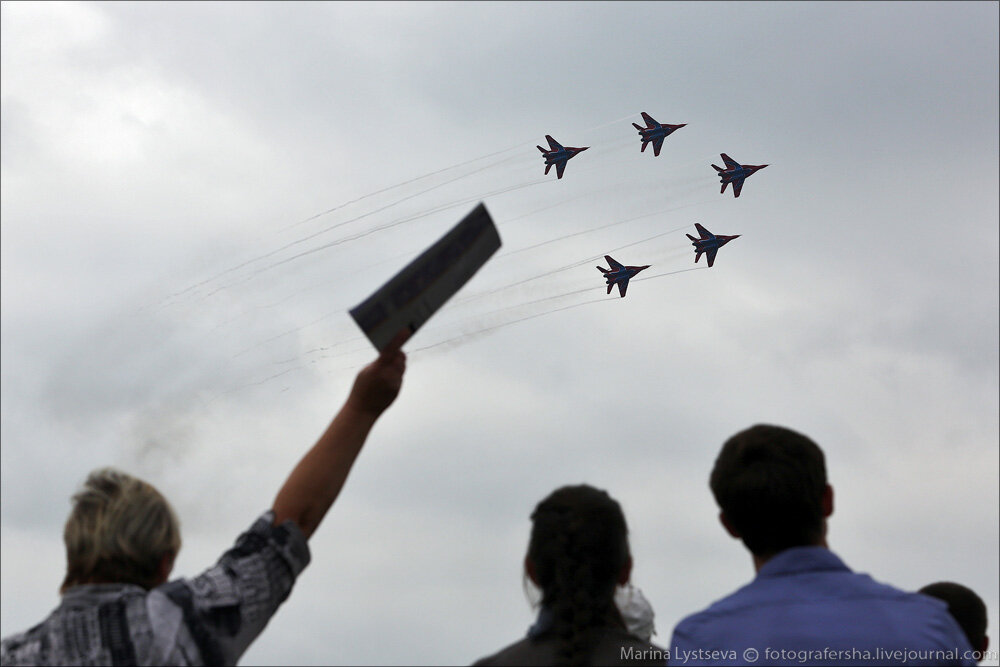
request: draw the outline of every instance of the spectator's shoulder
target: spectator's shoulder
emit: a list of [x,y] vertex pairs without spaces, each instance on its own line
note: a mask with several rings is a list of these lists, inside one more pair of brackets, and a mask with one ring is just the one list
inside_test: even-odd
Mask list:
[[490,655],[479,659],[473,664],[479,666],[512,665],[524,665],[539,664],[539,642],[526,638],[513,643]]
[[[621,629],[596,629],[592,636],[591,661],[595,664],[609,665],[614,664],[624,664],[642,666],[661,666],[667,663],[668,650],[641,640]],[[546,635],[541,638],[526,638],[512,644],[489,656],[480,659],[473,664],[485,666],[548,665],[557,663],[557,641],[550,635]]]
[[597,664],[618,664],[651,666],[662,666],[667,664],[668,650],[634,636],[624,630],[610,629],[604,635],[595,650],[593,661]]
[[274,513],[270,510],[265,512],[243,533],[237,539],[235,545],[222,557],[236,560],[255,555],[267,549],[273,549],[286,563],[295,577],[308,565],[311,557],[307,539],[298,526],[289,519],[279,525],[274,525]]
[[[918,593],[905,593],[908,602],[913,605],[913,609],[919,609],[926,618],[926,625],[929,635],[937,637],[942,649],[951,650],[968,644],[968,638],[955,618],[950,612],[948,606],[944,601]],[[974,648],[970,644],[968,649]]]
[[[4,638],[0,642],[0,665],[42,664],[36,650],[32,650],[29,646],[31,633],[36,630],[39,626],[35,626],[35,628],[22,632],[14,634]],[[36,654],[30,659],[26,661],[24,658],[30,654]]]
[[48,631],[51,615],[47,619],[24,631],[4,637],[0,643],[0,665],[6,666],[11,665],[36,665],[51,662],[51,656],[42,648],[47,642],[43,642],[43,635]]
[[290,593],[296,578],[309,562],[310,556],[307,540],[297,525],[290,521],[275,526],[273,512],[269,511],[262,514],[234,543],[215,564],[194,578],[173,580],[155,589],[147,602],[151,615],[157,618],[163,635],[190,636],[190,652],[199,654],[206,663],[233,664],[263,629],[273,614]]
[[753,607],[758,595],[752,595],[753,582],[743,586],[729,594],[713,602],[707,607],[684,618],[678,625],[684,624],[693,627],[737,613],[746,607]]
[[675,626],[670,645],[673,650],[678,646],[686,647],[691,646],[695,647],[714,646],[713,637],[719,633],[720,629],[725,633],[732,618],[738,617],[742,610],[748,607],[746,592],[751,584],[747,584],[736,591],[714,602],[706,608],[685,617]]
[[921,637],[931,638],[948,650],[967,643],[967,638],[943,601],[924,594],[902,590],[887,584],[879,582],[866,575],[862,575],[871,582],[872,590],[878,591],[878,597],[906,619],[905,626]]

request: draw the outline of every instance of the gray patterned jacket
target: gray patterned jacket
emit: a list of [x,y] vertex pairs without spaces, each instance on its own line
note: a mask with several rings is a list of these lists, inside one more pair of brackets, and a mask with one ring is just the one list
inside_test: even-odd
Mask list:
[[306,538],[292,521],[273,527],[273,513],[265,512],[214,565],[196,578],[174,580],[149,591],[133,584],[93,584],[76,586],[66,591],[59,606],[43,622],[25,632],[5,638],[0,645],[0,665],[234,665],[288,595],[296,578],[311,559]]

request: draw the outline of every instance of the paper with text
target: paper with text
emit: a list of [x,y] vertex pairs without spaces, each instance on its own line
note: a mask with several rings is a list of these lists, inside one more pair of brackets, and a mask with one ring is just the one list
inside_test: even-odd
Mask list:
[[501,246],[498,231],[484,205],[481,203],[447,233],[364,301],[349,311],[354,320],[380,353],[398,332],[405,329],[415,332],[476,273]]

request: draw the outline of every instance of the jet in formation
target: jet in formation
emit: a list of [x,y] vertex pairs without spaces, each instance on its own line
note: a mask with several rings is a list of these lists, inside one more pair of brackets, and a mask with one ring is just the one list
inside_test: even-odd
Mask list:
[[696,238],[687,233],[687,236],[691,241],[696,250],[696,256],[695,263],[697,263],[703,253],[706,254],[709,268],[713,266],[716,254],[719,248],[741,235],[723,236],[725,235],[714,235],[697,222],[695,226],[700,235],[700,238]]
[[739,197],[745,179],[757,171],[767,166],[767,164],[761,165],[741,165],[724,153],[721,156],[726,165],[725,169],[713,164],[712,165],[718,173],[722,187],[720,193],[724,193],[727,184],[732,183],[734,197]]
[[621,264],[608,255],[605,255],[605,259],[608,263],[611,269],[605,269],[599,266],[596,267],[603,273],[607,281],[607,293],[609,294],[616,283],[617,283],[621,298],[625,296],[629,280],[641,271],[649,267],[651,265],[639,266],[625,266]]
[[549,135],[545,135],[550,147],[548,151],[541,146],[536,146],[542,153],[545,160],[545,172],[546,176],[552,166],[556,164],[558,180],[562,178],[565,167],[568,160],[589,147],[564,147],[556,141]]
[[664,139],[676,130],[687,124],[660,124],[648,114],[645,112],[640,112],[647,127],[643,127],[635,123],[631,123],[638,131],[642,141],[641,152],[644,152],[648,143],[652,142],[654,147],[654,156],[658,156]]

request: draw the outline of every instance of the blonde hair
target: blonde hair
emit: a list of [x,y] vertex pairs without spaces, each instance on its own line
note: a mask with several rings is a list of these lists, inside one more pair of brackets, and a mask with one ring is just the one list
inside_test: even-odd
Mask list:
[[67,558],[67,571],[60,593],[75,585],[90,583],[132,583],[148,589],[158,584],[162,559],[167,555],[175,556],[181,547],[179,523],[173,510],[166,500],[152,485],[113,468],[103,468],[91,472],[80,491],[72,497],[73,507],[64,529]]

